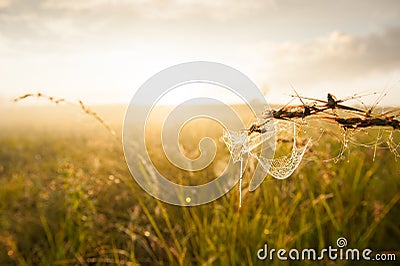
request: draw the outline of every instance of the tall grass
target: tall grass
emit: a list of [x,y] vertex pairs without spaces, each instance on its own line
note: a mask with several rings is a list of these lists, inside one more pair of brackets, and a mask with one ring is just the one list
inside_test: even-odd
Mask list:
[[[258,261],[256,252],[267,242],[271,248],[323,248],[329,245],[334,246],[338,237],[346,237],[351,248],[370,248],[376,251],[398,250],[400,235],[398,219],[400,215],[400,167],[393,154],[387,151],[378,150],[374,161],[374,150],[355,147],[345,160],[327,163],[319,159],[306,160],[289,180],[268,179],[253,194],[244,189],[243,208],[237,209],[238,195],[236,188],[221,198],[209,204],[196,207],[181,207],[165,204],[146,194],[132,179],[126,166],[120,143],[110,140],[109,134],[103,132],[100,125],[87,123],[81,126],[77,124],[69,131],[44,132],[39,129],[30,131],[28,135],[17,127],[2,131],[0,141],[0,265],[137,265],[255,265],[265,263]],[[176,172],[160,162],[161,171],[173,176]],[[229,155],[226,150],[218,150],[217,159],[224,160]],[[212,169],[199,174],[198,178],[211,179]],[[149,153],[156,154],[161,152],[157,145]],[[192,142],[190,135],[185,137],[184,141]],[[289,264],[275,260],[272,264]],[[326,265],[328,260],[316,263]],[[245,174],[245,186],[249,182]]]

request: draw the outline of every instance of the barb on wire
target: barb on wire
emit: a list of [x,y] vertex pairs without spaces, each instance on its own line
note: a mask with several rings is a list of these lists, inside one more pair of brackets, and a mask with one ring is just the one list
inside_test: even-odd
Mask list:
[[[270,176],[279,179],[284,179],[289,177],[296,169],[303,158],[305,152],[311,144],[310,138],[303,147],[296,147],[296,125],[300,122],[306,119],[315,118],[319,120],[324,120],[331,121],[339,126],[345,131],[350,130],[355,131],[359,129],[372,128],[387,128],[395,131],[400,130],[400,114],[399,110],[391,110],[385,113],[375,113],[374,110],[387,93],[385,90],[368,110],[365,105],[360,99],[368,95],[375,95],[378,93],[354,95],[344,99],[338,99],[332,94],[328,92],[326,100],[323,100],[299,95],[294,88],[295,95],[289,95],[295,99],[300,99],[301,105],[291,105],[291,102],[278,109],[271,109],[266,111],[251,124],[248,129],[238,132],[224,132],[223,140],[227,146],[234,161],[243,164],[244,157],[249,155],[257,160]],[[294,130],[292,152],[288,155],[277,158],[263,158],[254,151],[256,147],[260,146],[262,141],[270,139],[272,135],[289,130],[281,127],[278,121],[285,121],[293,124]],[[400,144],[395,144],[392,135],[387,142],[390,150],[397,156]],[[350,100],[360,100],[365,110],[344,104]],[[243,173],[241,171],[239,191],[241,191]],[[258,179],[255,188],[262,182],[264,178]],[[347,146],[346,134],[344,133],[345,138],[344,142]],[[375,153],[377,146],[377,141],[374,145]],[[342,150],[339,156],[343,155],[344,149]],[[240,194],[240,206],[241,204],[241,192]]]
[[[307,117],[314,117],[318,116],[318,119],[334,121],[344,129],[354,129],[372,127],[390,127],[396,130],[400,130],[400,116],[395,109],[385,114],[378,114],[373,112],[378,103],[383,98],[382,94],[379,98],[369,110],[362,110],[356,107],[348,106],[342,103],[348,100],[360,98],[366,95],[357,96],[353,96],[349,98],[341,100],[337,100],[335,96],[329,93],[327,94],[327,101],[298,95],[296,91],[296,95],[290,95],[293,97],[300,99],[303,105],[285,106],[277,110],[272,110],[266,111],[265,116],[267,117],[272,115],[273,119],[294,121],[297,119],[303,119]],[[249,134],[256,133],[260,133],[258,129],[260,125],[252,124],[248,130]],[[345,114],[341,117],[337,114],[337,110],[342,110]]]

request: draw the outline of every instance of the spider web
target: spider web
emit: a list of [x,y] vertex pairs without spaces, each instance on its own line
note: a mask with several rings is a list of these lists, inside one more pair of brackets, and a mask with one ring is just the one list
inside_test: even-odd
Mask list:
[[[291,176],[296,169],[297,169],[300,164],[307,149],[311,143],[311,139],[308,140],[305,146],[299,148],[296,143],[296,135],[294,135],[293,140],[293,146],[291,154],[283,156],[276,158],[268,159],[270,158],[257,157],[258,161],[264,169],[266,171],[273,177],[277,179],[285,179]],[[296,128],[296,124],[294,122],[294,128]]]
[[[241,205],[241,188],[243,171],[243,162],[248,155],[256,159],[264,170],[268,174],[277,179],[285,179],[292,175],[302,161],[305,152],[311,143],[311,139],[310,138],[303,147],[298,147],[296,141],[296,123],[279,123],[273,120],[273,118],[257,118],[255,122],[259,127],[261,133],[252,132],[250,135],[247,130],[237,131],[233,131],[225,130],[222,139],[226,145],[230,153],[232,159],[234,163],[239,162],[241,163],[241,168],[239,188],[240,196],[240,207]],[[256,150],[265,142],[276,136],[279,132],[288,132],[293,124],[293,144],[292,151],[290,154],[276,158],[265,158]],[[260,182],[264,181],[262,178]]]

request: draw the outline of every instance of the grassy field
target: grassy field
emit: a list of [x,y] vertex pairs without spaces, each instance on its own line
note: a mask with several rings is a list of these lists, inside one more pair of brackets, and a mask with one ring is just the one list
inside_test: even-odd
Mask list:
[[[0,136],[0,265],[101,265],[110,264],[133,265],[254,265],[265,263],[257,260],[257,252],[266,242],[272,248],[311,248],[322,249],[330,245],[336,247],[336,238],[345,237],[349,248],[370,248],[375,251],[400,251],[400,164],[389,150],[378,150],[374,160],[374,150],[357,146],[351,147],[351,152],[342,160],[325,162],[323,154],[330,154],[337,144],[328,136],[315,143],[293,176],[285,180],[277,180],[267,177],[259,189],[250,193],[245,189],[249,181],[245,174],[243,207],[238,211],[238,192],[237,187],[218,200],[199,207],[178,207],[162,203],[145,193],[131,177],[124,159],[121,142],[90,117],[83,114],[76,108],[64,106],[28,107],[20,104],[1,109]],[[217,139],[223,130],[215,125],[207,127],[211,131],[187,128],[181,144],[190,152],[196,149],[199,137],[209,133]],[[120,135],[124,106],[93,107]],[[204,171],[193,175],[193,179],[208,180],[218,174],[219,162],[225,163],[229,155],[223,144],[219,143],[217,161]],[[154,159],[161,171],[170,175],[178,175],[160,155]],[[149,146],[152,155],[161,154],[160,145]],[[343,264],[343,261],[321,261],[317,264]],[[273,260],[275,264],[289,264]],[[155,132],[151,137],[157,143]],[[308,261],[299,263],[315,264]]]

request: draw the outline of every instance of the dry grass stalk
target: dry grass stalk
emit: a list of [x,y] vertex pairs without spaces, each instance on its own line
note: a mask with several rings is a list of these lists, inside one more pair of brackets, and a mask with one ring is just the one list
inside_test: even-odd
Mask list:
[[83,112],[92,117],[99,122],[102,126],[106,128],[109,133],[116,138],[116,134],[114,130],[95,112],[88,107],[80,100],[79,99],[77,103],[70,101],[65,100],[67,99],[61,98],[57,98],[43,94],[39,92],[35,94],[29,93],[30,94],[25,94],[16,98],[12,101],[17,102],[18,102],[25,99],[33,97],[42,98],[47,100],[55,104],[64,103],[75,106],[78,106]]

